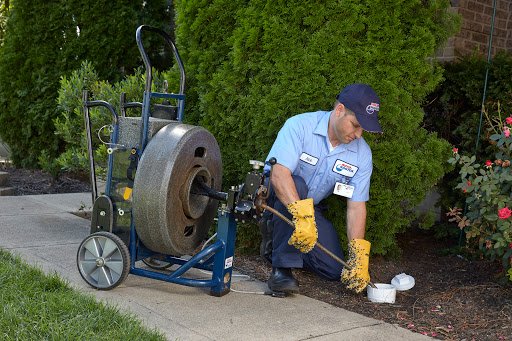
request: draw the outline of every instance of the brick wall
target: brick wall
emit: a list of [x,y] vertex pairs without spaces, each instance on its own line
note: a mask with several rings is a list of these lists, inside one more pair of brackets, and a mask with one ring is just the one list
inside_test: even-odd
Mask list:
[[[461,54],[466,55],[472,53],[476,47],[482,56],[487,56],[490,36],[494,4],[494,0],[452,0],[452,7],[450,11],[457,12],[462,15],[462,26],[461,30],[454,38],[450,38],[445,48],[437,54],[440,61],[449,61],[456,58],[456,51]],[[498,51],[503,50],[512,51],[512,0],[497,0],[497,2],[491,51],[491,57]]]

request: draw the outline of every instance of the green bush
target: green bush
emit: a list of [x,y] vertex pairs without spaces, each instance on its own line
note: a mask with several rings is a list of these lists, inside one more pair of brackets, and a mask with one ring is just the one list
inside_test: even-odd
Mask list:
[[[447,140],[454,146],[458,148],[460,154],[469,157],[474,155],[478,136],[484,87],[485,83],[486,67],[488,67],[488,77],[485,106],[491,116],[496,116],[498,103],[506,104],[511,101],[512,85],[512,58],[509,52],[500,51],[487,63],[486,59],[475,51],[472,55],[460,56],[457,60],[443,64],[444,71],[443,75],[444,79],[427,98],[424,104],[425,116],[423,125],[430,131],[435,131],[441,137]],[[457,171],[447,173],[438,189],[441,194],[440,206],[444,208],[453,206],[464,207],[466,198],[456,186],[461,179]],[[479,140],[478,157],[484,159],[494,158],[495,150],[489,142],[489,136],[483,128]],[[443,237],[450,236],[456,239],[461,232],[450,224],[445,222],[436,227],[436,235]],[[507,115],[506,111],[511,111],[509,106],[502,106],[502,115]]]
[[[62,76],[69,76],[73,70],[79,68],[82,60],[90,60],[102,78],[113,82],[122,79],[126,71],[130,71],[140,63],[139,53],[134,40],[136,28],[143,23],[164,27],[168,25],[170,4],[167,0],[152,1],[148,3],[136,0],[125,1],[97,0],[65,0],[59,1],[13,0],[9,8],[0,55],[0,127],[9,129],[0,129],[0,138],[9,145],[14,165],[20,167],[37,168],[39,155],[44,149],[46,157],[51,159],[65,150],[65,143],[55,135],[53,121],[60,113],[56,104],[59,81]],[[2,6],[1,21],[6,12]],[[152,45],[155,40],[150,39],[147,44]],[[154,55],[159,56],[161,51],[155,51]]]
[[[485,83],[486,67],[488,67],[488,78],[485,99],[485,105],[493,116],[496,112],[498,102],[505,104],[511,101],[512,87],[512,57],[510,53],[505,51],[500,51],[489,62],[477,53],[465,56],[460,56],[457,60],[443,64],[444,71],[443,75],[444,79],[428,97],[424,106],[425,112],[424,124],[429,130],[438,132],[439,136],[447,140],[465,153],[474,153],[480,119],[479,120]],[[494,153],[488,142],[488,136],[482,134],[479,142],[480,146],[479,150],[489,156]],[[506,106],[503,110],[511,110]]]
[[7,19],[7,15],[10,6],[9,1],[2,1],[4,2],[0,3],[0,46],[4,37],[5,24]]
[[[103,100],[109,102],[120,114],[120,93],[126,93],[126,102],[142,102],[145,83],[145,73],[141,68],[134,70],[133,74],[114,84],[101,79],[95,69],[90,62],[84,61],[80,69],[73,71],[70,77],[62,77],[60,83],[61,87],[58,92],[58,103],[62,113],[54,119],[55,132],[66,144],[66,150],[53,160],[45,150],[40,157],[39,162],[43,169],[54,174],[64,171],[87,172],[89,166],[87,152],[86,136],[83,112],[82,95],[84,90],[90,90],[90,100]],[[102,142],[109,142],[108,126],[112,124],[112,114],[104,107],[94,107],[89,110],[90,115],[96,170],[99,175],[105,174],[107,162],[107,145]],[[176,80],[176,73],[172,70],[162,73],[153,70],[153,91],[160,91],[164,80],[168,80],[170,86],[169,91],[177,91],[179,85]],[[141,116],[141,109],[127,109],[127,116]]]
[[[248,159],[265,159],[277,133],[287,118],[301,112],[332,109],[335,97],[345,85],[355,82],[369,83],[380,95],[382,104],[380,114],[384,135],[364,134],[374,154],[374,170],[368,208],[367,238],[373,243],[372,250],[375,254],[398,254],[395,235],[405,229],[417,215],[410,210],[422,200],[449,167],[446,161],[450,151],[449,144],[419,126],[424,116],[420,105],[442,78],[442,69],[429,57],[460,25],[459,16],[444,11],[449,7],[448,1],[355,1],[332,2],[316,1],[302,2],[247,0],[177,0],[175,4],[177,20],[176,38],[188,72],[189,83],[186,114],[197,118],[197,123],[211,131],[220,144],[224,168],[223,182],[226,186],[240,183],[249,167]],[[345,219],[342,210],[332,209],[330,214],[343,239],[345,234]],[[340,206],[339,199],[330,197],[327,202],[333,207]]]

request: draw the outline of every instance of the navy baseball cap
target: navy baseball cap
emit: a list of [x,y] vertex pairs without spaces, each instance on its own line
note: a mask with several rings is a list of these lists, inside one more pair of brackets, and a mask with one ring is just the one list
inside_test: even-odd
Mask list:
[[376,92],[368,85],[361,83],[355,83],[346,86],[337,97],[337,100],[349,109],[354,112],[358,122],[365,131],[379,133],[384,133],[378,121],[378,115],[380,107],[380,99]]

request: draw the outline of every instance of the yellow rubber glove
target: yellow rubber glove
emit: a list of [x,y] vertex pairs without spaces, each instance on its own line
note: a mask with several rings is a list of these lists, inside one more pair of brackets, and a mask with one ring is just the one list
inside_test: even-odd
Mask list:
[[318,234],[314,217],[314,212],[313,199],[307,199],[298,201],[290,203],[287,207],[288,211],[292,214],[293,218],[292,221],[294,225],[295,229],[288,242],[289,245],[293,245],[303,253],[307,253],[313,249],[316,243],[318,236]]
[[354,290],[356,292],[360,292],[368,285],[370,278],[368,270],[369,262],[369,256],[371,243],[363,239],[354,239],[349,242],[349,259],[347,263],[351,268],[351,270],[344,268],[341,273],[341,280],[346,284],[348,289]]

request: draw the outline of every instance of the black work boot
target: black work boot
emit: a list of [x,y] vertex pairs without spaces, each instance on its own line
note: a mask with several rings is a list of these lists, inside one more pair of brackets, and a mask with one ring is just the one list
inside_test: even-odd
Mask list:
[[273,225],[272,220],[265,217],[263,217],[259,223],[260,232],[262,236],[262,241],[260,245],[260,255],[267,264],[271,266],[272,264],[272,258],[273,236]]
[[299,283],[293,276],[292,272],[290,268],[281,268],[273,267],[272,270],[271,276],[268,282],[268,286],[270,290],[280,292],[295,293],[299,293]]

